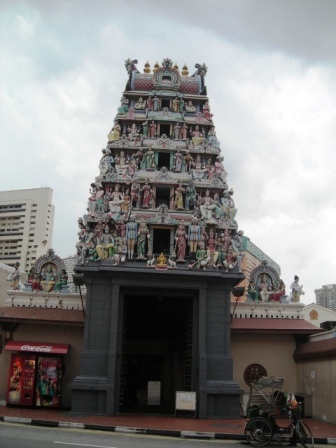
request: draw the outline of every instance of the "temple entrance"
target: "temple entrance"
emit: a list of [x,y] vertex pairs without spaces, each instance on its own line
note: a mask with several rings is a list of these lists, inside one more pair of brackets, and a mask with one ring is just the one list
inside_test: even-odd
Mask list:
[[169,256],[170,252],[171,254],[170,239],[171,229],[154,228],[153,231],[153,253],[156,254],[164,253],[164,254]]
[[[166,295],[162,292],[158,292],[155,296],[125,295],[124,300],[122,353],[121,362],[120,383],[119,412],[138,412],[145,413],[150,412],[173,413],[175,404],[175,392],[179,390],[191,390],[192,384],[192,335],[193,307],[194,301],[192,297],[174,297]],[[148,392],[148,383],[153,381],[160,382],[160,405],[154,407],[148,406],[147,396]]]

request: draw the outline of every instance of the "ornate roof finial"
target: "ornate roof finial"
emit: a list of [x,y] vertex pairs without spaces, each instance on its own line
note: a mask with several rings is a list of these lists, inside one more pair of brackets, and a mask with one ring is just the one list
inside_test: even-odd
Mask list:
[[175,63],[173,67],[173,69],[178,70],[179,68],[176,62]]
[[159,62],[158,64],[157,60],[154,66],[154,70],[152,71],[155,71],[159,69],[160,67]]
[[125,61],[125,67],[127,71],[130,74],[134,69],[137,73],[138,71],[136,65],[138,62],[139,61],[135,59],[133,60],[129,58]]
[[188,68],[186,64],[185,63],[182,69],[182,75],[184,76],[188,76],[189,73]]
[[165,58],[162,62],[162,67],[167,68],[171,68],[173,65],[173,63],[171,59],[167,58]]
[[150,73],[151,71],[151,69],[149,61],[147,59],[147,61],[144,66],[144,73]]

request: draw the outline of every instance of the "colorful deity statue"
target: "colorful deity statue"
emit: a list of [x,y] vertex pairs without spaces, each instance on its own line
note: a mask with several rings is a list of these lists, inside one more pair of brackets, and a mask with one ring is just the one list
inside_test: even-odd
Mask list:
[[41,283],[43,290],[43,291],[48,292],[52,291],[54,289],[56,276],[52,269],[51,264],[48,264],[47,268],[42,271],[42,279]]
[[109,258],[111,258],[111,260],[116,252],[116,248],[115,248],[113,236],[111,234],[108,225],[106,225],[104,229],[104,233],[100,242],[101,243],[96,246],[96,251],[100,260],[105,260]]
[[14,271],[7,277],[7,281],[10,281],[11,283],[11,289],[14,290],[20,289],[20,276],[21,274],[19,269],[20,263],[16,262],[14,267]]
[[119,115],[123,115],[127,114],[128,110],[129,100],[124,95],[121,100],[121,105],[118,109],[118,113]]
[[145,155],[144,158],[145,169],[148,171],[153,171],[155,168],[156,167],[155,162],[155,154],[151,146],[149,146]]
[[132,259],[134,254],[134,250],[137,238],[138,225],[139,224],[135,222],[135,217],[131,216],[129,221],[126,226],[126,232],[127,250],[127,254],[129,259]]
[[144,184],[140,191],[142,198],[141,203],[141,207],[144,208],[150,208],[154,205],[153,202],[153,192],[149,184],[148,179],[146,179]]
[[177,150],[173,158],[173,171],[178,172],[182,172],[183,168],[183,163],[184,159],[183,154],[182,154],[180,149],[177,149]]
[[299,282],[299,278],[296,274],[292,283],[290,287],[291,291],[291,301],[294,302],[299,302],[300,300],[300,296],[305,294],[303,290],[303,286],[301,285],[300,287]]
[[58,274],[54,289],[55,292],[59,292],[67,285],[68,281],[68,277],[67,273],[65,269],[61,269],[63,270]]
[[183,224],[179,224],[175,237],[176,245],[177,260],[180,262],[184,262],[185,261],[186,251],[186,240],[187,236],[186,234],[185,225]]
[[141,96],[138,101],[135,105],[135,107],[134,105],[135,110],[144,110],[146,105],[146,104],[143,98]]
[[121,130],[121,126],[120,126],[118,121],[116,119],[114,122],[114,125],[111,130],[109,134],[108,133],[108,138],[109,142],[112,141],[110,142],[116,141],[120,139]]
[[149,240],[149,230],[144,220],[142,219],[139,226],[138,230],[137,243],[137,258],[140,259],[146,259],[146,251],[145,253],[146,247],[146,242],[148,238]]
[[184,187],[183,189],[183,184],[180,182],[178,186],[175,190],[175,206],[176,210],[184,210],[183,201],[183,195],[185,191]]

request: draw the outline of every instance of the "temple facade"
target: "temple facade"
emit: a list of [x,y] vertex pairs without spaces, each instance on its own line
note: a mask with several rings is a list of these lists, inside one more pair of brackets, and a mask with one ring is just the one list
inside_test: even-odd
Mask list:
[[243,232],[238,229],[233,191],[229,186],[205,84],[206,64],[196,64],[194,73],[190,75],[186,66],[181,70],[168,58],[152,70],[147,63],[142,74],[137,67],[137,61],[128,59],[125,64],[128,78],[106,145],[99,157],[96,177],[92,180],[86,212],[79,220],[79,238],[77,244],[78,265],[75,270],[87,288],[85,334],[79,374],[72,383],[72,411],[109,414],[145,410],[152,403],[150,389],[156,385],[153,402],[163,411],[174,412],[177,392],[194,393],[195,411],[199,417],[238,417],[240,388],[233,380],[233,365],[230,353],[230,296],[235,286],[245,278],[241,270]]

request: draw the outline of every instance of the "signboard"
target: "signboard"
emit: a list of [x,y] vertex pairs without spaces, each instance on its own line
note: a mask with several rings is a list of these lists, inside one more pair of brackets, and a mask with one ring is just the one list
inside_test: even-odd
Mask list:
[[195,411],[196,411],[196,392],[192,392],[184,391],[186,392],[180,391],[176,391],[176,410]]
[[37,342],[15,341],[10,341],[6,344],[5,349],[11,351],[31,352],[40,353],[47,353],[68,354],[69,344],[49,343]]
[[158,406],[160,405],[161,383],[160,381],[159,381],[148,381],[148,390],[147,401],[147,405],[151,405]]

